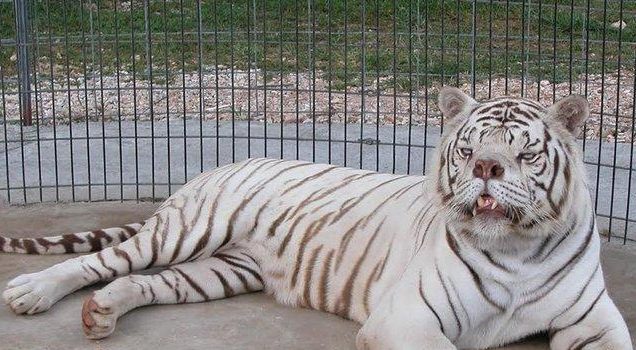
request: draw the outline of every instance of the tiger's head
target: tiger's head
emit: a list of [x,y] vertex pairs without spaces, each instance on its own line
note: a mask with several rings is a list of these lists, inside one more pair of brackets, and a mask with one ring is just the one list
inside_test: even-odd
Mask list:
[[448,221],[465,233],[483,241],[491,241],[514,236],[527,238],[548,235],[566,226],[570,209],[581,198],[581,193],[589,199],[582,160],[577,150],[575,135],[589,113],[588,103],[583,97],[572,95],[557,102],[548,108],[528,99],[507,97],[478,102],[458,89],[447,87],[440,90],[439,105],[445,121],[445,129],[439,148],[432,180],[448,213]]

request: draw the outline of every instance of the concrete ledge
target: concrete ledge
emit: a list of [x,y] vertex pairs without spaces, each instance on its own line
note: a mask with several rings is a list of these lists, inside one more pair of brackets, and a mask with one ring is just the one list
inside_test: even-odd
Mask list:
[[[81,301],[93,290],[104,285],[96,285],[77,292],[63,299],[46,313],[33,316],[16,316],[6,307],[0,307],[0,349],[237,349],[354,349],[354,341],[359,325],[332,315],[304,309],[294,309],[276,304],[271,298],[259,293],[206,303],[147,307],[136,310],[121,318],[112,337],[99,341],[91,341],[84,338],[80,319]],[[150,203],[110,203],[83,203],[51,205],[10,206],[0,209],[0,229],[2,233],[16,237],[37,236],[98,228],[134,222],[149,217],[158,204]],[[603,244],[603,264],[610,292],[627,321],[633,336],[636,332],[636,255],[633,247]],[[4,255],[0,256],[0,285],[4,286],[10,278],[21,273],[37,271],[69,258],[71,255],[44,256]],[[513,350],[548,349],[545,338],[539,337],[522,343],[501,348]]]

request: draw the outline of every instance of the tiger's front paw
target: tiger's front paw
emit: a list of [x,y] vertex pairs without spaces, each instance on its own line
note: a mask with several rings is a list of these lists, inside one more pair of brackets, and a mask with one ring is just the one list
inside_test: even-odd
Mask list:
[[119,316],[114,307],[106,300],[105,300],[94,293],[84,301],[82,309],[82,323],[84,332],[87,338],[92,339],[101,339],[106,337],[113,333],[118,316]]
[[30,274],[24,274],[15,278],[8,283],[7,288],[3,293],[4,302],[17,314],[33,314],[43,312],[49,309],[58,299],[55,295],[55,281],[42,277],[40,273],[34,273]]

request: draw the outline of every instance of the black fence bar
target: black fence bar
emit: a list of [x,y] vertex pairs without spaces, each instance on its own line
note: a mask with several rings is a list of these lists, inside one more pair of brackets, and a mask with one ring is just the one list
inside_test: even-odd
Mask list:
[[15,4],[16,41],[18,49],[17,53],[19,89],[20,93],[20,115],[23,124],[28,126],[32,125],[31,72],[29,47],[30,39],[30,35],[29,4],[27,0],[17,0],[13,3]]

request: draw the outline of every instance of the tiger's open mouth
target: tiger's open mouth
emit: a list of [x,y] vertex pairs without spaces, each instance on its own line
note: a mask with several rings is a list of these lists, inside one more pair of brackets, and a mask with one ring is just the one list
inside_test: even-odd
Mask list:
[[499,218],[501,217],[505,217],[506,212],[505,208],[498,203],[495,198],[487,194],[481,194],[478,198],[472,210],[472,216],[474,217],[480,215],[495,217]]

